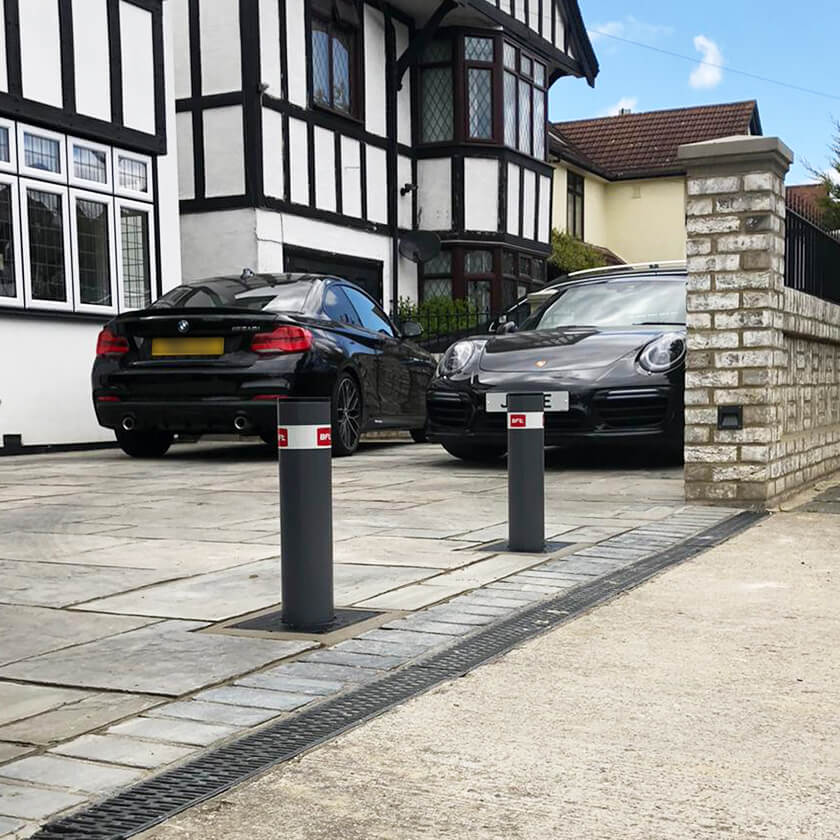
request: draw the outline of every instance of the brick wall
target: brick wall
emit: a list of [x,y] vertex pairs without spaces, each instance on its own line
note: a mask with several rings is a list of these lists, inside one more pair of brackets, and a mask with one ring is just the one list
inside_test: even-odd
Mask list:
[[[777,138],[749,137],[682,146],[680,153],[688,168],[686,210],[688,268],[686,408],[686,495],[688,500],[766,506],[840,467],[840,308],[784,287],[784,178],[793,156]],[[740,406],[744,428],[729,431],[718,427],[720,406]]]

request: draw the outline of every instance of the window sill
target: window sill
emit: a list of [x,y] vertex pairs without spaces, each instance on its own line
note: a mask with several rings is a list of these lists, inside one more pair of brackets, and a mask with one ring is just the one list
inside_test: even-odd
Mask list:
[[6,306],[0,301],[0,317],[7,316],[19,318],[30,318],[85,322],[104,324],[117,316],[112,314],[102,313],[85,313],[66,310],[23,308],[15,306]]
[[330,107],[314,101],[310,101],[310,109],[325,114],[345,120],[349,123],[364,127],[364,120],[357,116]]

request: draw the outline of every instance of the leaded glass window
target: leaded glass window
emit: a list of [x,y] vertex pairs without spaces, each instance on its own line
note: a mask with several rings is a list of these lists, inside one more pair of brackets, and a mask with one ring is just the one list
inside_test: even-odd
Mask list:
[[424,262],[423,269],[425,275],[444,274],[451,273],[452,269],[452,256],[451,251],[442,250],[437,256]]
[[145,193],[149,192],[148,181],[148,168],[146,163],[137,159],[120,156],[118,163],[119,186],[124,189]]
[[492,71],[487,69],[469,68],[468,75],[469,137],[476,139],[491,139],[493,134],[492,127],[493,122],[492,103]]
[[427,300],[440,297],[452,299],[452,278],[435,277],[437,278],[424,278],[423,283],[423,300]]
[[543,88],[545,84],[545,66],[538,62],[534,62],[534,80],[535,84]]
[[509,251],[505,251],[503,254],[503,274],[508,275],[516,275],[515,262],[515,258],[513,252]]
[[9,184],[0,184],[0,297],[17,297],[17,285],[15,273],[15,259],[13,217],[13,187]]
[[450,62],[452,55],[452,41],[445,39],[433,40],[429,45],[427,45],[422,55],[422,64]]
[[8,127],[2,126],[4,127],[0,127],[0,159],[4,162],[10,162],[10,146],[9,131]]
[[465,274],[489,274],[493,272],[493,261],[492,252],[487,250],[472,250],[466,252],[464,256],[464,270]]
[[345,12],[334,15],[326,8],[313,15],[311,22],[311,60],[312,98],[314,103],[349,115],[356,112],[355,86],[357,55],[357,30],[354,24],[357,18],[353,3],[340,6]]
[[468,297],[470,302],[479,313],[490,313],[491,309],[491,280],[469,280],[467,285],[468,287]]
[[531,119],[531,104],[530,87],[526,81],[519,79],[519,128],[518,149],[527,154],[531,154],[531,134],[532,130]]
[[516,71],[516,59],[517,49],[511,44],[504,42],[504,64],[505,68]]
[[78,178],[103,184],[107,183],[107,175],[106,152],[81,146],[73,145],[74,176]]
[[62,173],[61,158],[61,146],[60,141],[26,132],[24,132],[24,159],[26,167],[57,173]]
[[63,302],[68,300],[65,267],[63,197],[54,193],[32,189],[27,189],[27,207],[32,297],[37,300]]
[[544,158],[545,154],[545,95],[543,91],[537,88],[533,88],[533,155],[537,158]]
[[494,59],[494,44],[492,38],[466,37],[464,43],[464,56],[467,61],[486,62],[492,62]]
[[504,112],[503,116],[504,126],[504,139],[505,145],[515,148],[517,144],[517,81],[515,76],[511,73],[505,72],[504,77]]
[[123,304],[126,309],[139,309],[149,305],[151,298],[151,274],[149,232],[149,212],[134,208],[122,207],[120,214],[120,229],[122,260]]
[[453,140],[453,91],[451,67],[430,67],[423,69],[421,79],[422,126],[421,139],[424,143],[444,142]]
[[451,272],[452,274],[452,251],[442,251],[437,256],[423,263],[423,273],[422,296],[423,300],[441,297],[451,299],[453,290]]
[[103,202],[79,199],[76,202],[76,221],[80,300],[81,304],[111,306],[111,273],[108,207]]

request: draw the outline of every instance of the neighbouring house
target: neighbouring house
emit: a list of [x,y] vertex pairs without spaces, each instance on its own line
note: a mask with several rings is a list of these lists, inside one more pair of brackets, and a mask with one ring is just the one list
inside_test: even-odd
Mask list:
[[114,313],[143,306],[180,278],[176,164],[167,152],[175,101],[166,92],[168,58],[164,37],[164,9],[174,3],[155,0],[4,0],[0,39],[0,361],[0,453],[34,445],[89,443],[114,438],[97,425],[91,403],[90,374],[99,329]]
[[[546,102],[548,88],[561,76],[583,77],[592,82],[599,69],[575,0],[446,0],[431,2],[416,0],[168,0],[174,11],[175,79],[184,279],[240,270],[332,272],[362,284],[388,310],[402,297],[468,296],[482,309],[497,310],[544,279],[551,227],[551,167],[547,161]],[[420,265],[407,258],[415,231],[435,232],[443,243],[439,254]]]
[[638,113],[623,112],[616,116],[549,124],[549,151],[554,168],[553,185],[553,227],[605,250],[630,263],[684,259],[686,254],[685,213],[686,176],[684,163],[676,159],[679,145],[736,136],[763,134],[756,101],[752,101]]

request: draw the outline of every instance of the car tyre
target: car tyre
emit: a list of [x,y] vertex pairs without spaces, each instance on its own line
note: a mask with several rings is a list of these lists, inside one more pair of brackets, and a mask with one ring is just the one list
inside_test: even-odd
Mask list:
[[506,446],[501,445],[448,442],[442,444],[445,450],[453,456],[462,460],[474,462],[490,462],[499,459],[506,451]]
[[428,441],[427,432],[425,427],[420,429],[414,429],[410,430],[410,434],[412,438],[415,443],[425,443]]
[[121,429],[115,430],[117,442],[125,454],[135,458],[153,458],[162,457],[169,449],[173,441],[172,433],[160,430],[136,430],[128,431]]
[[349,374],[344,373],[337,379],[334,389],[332,403],[332,451],[334,456],[341,457],[350,456],[357,450],[361,435],[363,414],[362,409],[362,399],[359,386],[355,378]]

